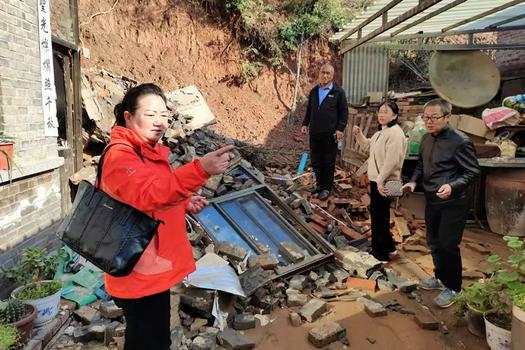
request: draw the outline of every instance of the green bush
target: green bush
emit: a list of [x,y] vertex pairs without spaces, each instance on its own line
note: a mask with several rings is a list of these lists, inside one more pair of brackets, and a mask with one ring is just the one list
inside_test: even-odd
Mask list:
[[0,325],[0,349],[5,350],[13,349],[18,342],[20,338],[19,334],[17,330],[13,325],[1,324]]
[[230,23],[234,23],[234,30],[244,44],[257,50],[265,57],[264,61],[273,65],[283,64],[284,53],[296,49],[301,41],[339,29],[351,16],[348,9],[357,12],[361,11],[371,0],[361,0],[351,3],[349,8],[345,7],[348,1],[342,0],[286,0],[268,3],[262,0],[225,0],[219,1],[201,0],[207,4],[215,6]]
[[316,1],[294,1],[291,7],[291,15],[278,29],[279,35],[283,48],[287,50],[295,50],[302,41],[329,32],[340,29],[348,18],[348,12],[343,8],[341,0],[318,0]]
[[244,84],[249,82],[253,80],[259,76],[262,65],[260,62],[243,61],[241,64],[240,71],[239,83]]

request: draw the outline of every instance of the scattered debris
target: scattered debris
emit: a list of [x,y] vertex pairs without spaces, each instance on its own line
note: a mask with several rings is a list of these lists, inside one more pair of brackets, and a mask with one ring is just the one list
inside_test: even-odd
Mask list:
[[303,319],[309,322],[314,322],[324,314],[328,309],[328,304],[320,299],[312,299],[300,309],[299,313]]
[[309,341],[317,347],[321,348],[341,339],[346,336],[346,329],[336,322],[332,322],[330,323],[324,324],[311,329],[308,334]]
[[301,325],[302,324],[302,320],[300,315],[299,314],[295,312],[291,312],[289,316],[291,324],[295,327],[297,327]]
[[382,304],[371,299],[365,297],[361,297],[361,298],[356,299],[363,304],[366,312],[369,316],[373,317],[377,317],[386,316],[387,314],[387,310]]
[[237,331],[229,328],[224,331],[219,333],[217,337],[220,344],[225,348],[229,350],[239,350],[252,349],[255,347],[255,343]]
[[370,337],[366,337],[367,341],[371,344],[376,344],[377,340],[376,342],[376,339]]
[[256,327],[256,323],[255,318],[253,314],[244,313],[235,315],[234,323],[233,324],[233,328],[236,330],[244,330],[254,328]]
[[[307,172],[294,178],[289,167],[278,167],[259,148],[226,138],[205,127],[215,119],[195,86],[168,93],[168,107],[176,114],[163,142],[171,149],[170,164],[175,169],[226,144],[235,144],[238,148],[232,152],[231,166],[224,175],[212,176],[198,193],[211,200],[210,215],[187,217],[188,237],[192,245],[198,269],[186,279],[186,286],[172,296],[173,345],[182,349],[213,349],[222,347],[228,349],[252,349],[256,344],[239,332],[257,327],[256,318],[263,327],[272,321],[269,314],[278,307],[290,307],[289,319],[292,326],[299,327],[303,321],[314,322],[330,311],[330,301],[360,301],[371,317],[386,316],[388,310],[413,315],[423,329],[437,329],[431,314],[416,312],[403,308],[397,301],[384,302],[371,298],[366,292],[399,290],[418,300],[417,282],[403,277],[369,254],[371,242],[368,184],[367,176],[340,169],[336,169],[334,193],[325,201],[321,201],[307,190],[315,187],[313,174]],[[86,110],[95,125],[93,130],[86,131],[85,147],[103,146],[108,140],[112,106],[126,88],[137,82],[100,72],[83,81],[83,99],[87,101]],[[71,331],[73,339],[117,342],[123,336],[122,311],[111,300],[96,306],[86,306],[74,312],[84,325],[74,325]],[[392,210],[392,233],[400,248],[406,252],[429,254],[429,249],[424,238],[425,232],[407,209]],[[311,329],[307,337],[316,347],[324,347],[338,340],[347,346],[346,329],[337,323],[327,323]],[[71,178],[74,183],[86,178],[94,178],[98,157],[87,157],[84,170]],[[248,213],[239,221],[225,203],[235,205]],[[485,255],[488,249],[481,244],[468,243],[467,247]],[[103,89],[107,89],[104,99],[98,97]],[[368,343],[375,344],[375,339],[367,337]],[[228,269],[228,273],[219,273],[217,269]],[[245,206],[249,201],[254,207]]]
[[438,330],[439,328],[440,323],[430,311],[426,310],[418,310],[414,316],[414,318],[416,322],[422,329],[431,330]]

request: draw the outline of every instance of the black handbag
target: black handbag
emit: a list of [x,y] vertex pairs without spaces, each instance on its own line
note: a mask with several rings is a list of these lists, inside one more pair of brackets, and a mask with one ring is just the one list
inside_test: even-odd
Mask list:
[[[81,181],[72,208],[59,227],[57,233],[62,241],[73,250],[85,258],[103,271],[115,277],[127,276],[131,272],[149,243],[155,234],[161,221],[156,220],[129,205],[125,204],[114,199],[105,193],[99,188],[101,181],[103,161],[106,153],[113,144],[107,147],[101,155],[97,171],[97,183],[95,187],[89,181]],[[142,159],[141,154],[136,154]]]

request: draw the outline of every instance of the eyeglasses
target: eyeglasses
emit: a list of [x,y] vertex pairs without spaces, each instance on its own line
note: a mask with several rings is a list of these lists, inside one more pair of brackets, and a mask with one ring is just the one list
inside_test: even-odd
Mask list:
[[445,117],[446,116],[440,116],[434,115],[430,116],[422,115],[419,117],[425,122],[429,121],[433,123]]

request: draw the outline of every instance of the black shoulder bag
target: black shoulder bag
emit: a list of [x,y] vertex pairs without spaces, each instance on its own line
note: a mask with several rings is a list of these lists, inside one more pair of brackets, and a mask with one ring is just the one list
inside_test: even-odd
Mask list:
[[[65,244],[105,272],[116,277],[126,276],[131,272],[149,243],[157,231],[158,226],[161,222],[130,206],[114,199],[100,189],[104,156],[111,146],[119,143],[115,143],[106,147],[100,158],[97,173],[97,183],[95,187],[89,181],[81,181],[72,208],[59,227],[57,234]],[[143,160],[142,156],[135,151],[139,157]],[[131,146],[121,143],[122,145]]]

